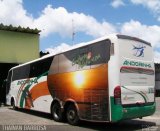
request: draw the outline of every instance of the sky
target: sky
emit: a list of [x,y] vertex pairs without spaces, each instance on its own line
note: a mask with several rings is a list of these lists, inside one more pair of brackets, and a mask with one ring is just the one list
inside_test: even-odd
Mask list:
[[[12,25],[18,27],[19,25],[23,27],[28,27],[33,29],[37,28],[37,29],[41,30],[40,35],[40,51],[52,53],[62,51],[78,44],[84,44],[84,43],[109,34],[116,33],[138,37],[151,43],[153,47],[154,53],[154,58],[155,62],[160,62],[160,0],[0,0],[0,23],[3,23],[5,25]],[[74,37],[72,36],[74,31]]]

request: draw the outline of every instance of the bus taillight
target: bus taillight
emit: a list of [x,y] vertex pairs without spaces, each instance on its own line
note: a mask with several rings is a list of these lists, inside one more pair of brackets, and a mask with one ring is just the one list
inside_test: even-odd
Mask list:
[[121,104],[121,90],[120,86],[116,86],[118,87],[115,87],[114,92],[114,103],[117,104]]

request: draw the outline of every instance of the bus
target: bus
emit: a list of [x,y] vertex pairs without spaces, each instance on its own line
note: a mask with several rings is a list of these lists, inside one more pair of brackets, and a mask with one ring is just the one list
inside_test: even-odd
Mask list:
[[115,34],[113,35],[105,36],[101,38],[91,41],[82,46],[74,47],[60,53],[50,54],[43,57],[24,64],[19,65],[10,69],[8,74],[7,83],[7,95],[6,100],[8,105],[12,105],[14,109],[17,108],[22,108],[44,112],[51,113],[55,121],[60,121],[67,120],[70,125],[77,125],[81,120],[105,122],[116,122],[127,119],[140,118],[151,115],[155,112],[155,73],[153,57],[153,51],[150,43],[138,38],[119,34]]
[[160,64],[156,63],[155,64],[155,97],[160,97]]

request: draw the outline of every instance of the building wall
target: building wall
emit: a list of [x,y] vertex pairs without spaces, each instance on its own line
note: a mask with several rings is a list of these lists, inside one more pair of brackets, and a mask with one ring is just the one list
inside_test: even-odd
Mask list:
[[0,63],[24,63],[28,61],[30,61],[34,59],[39,58],[39,34],[33,34],[20,32],[10,31],[0,30]]

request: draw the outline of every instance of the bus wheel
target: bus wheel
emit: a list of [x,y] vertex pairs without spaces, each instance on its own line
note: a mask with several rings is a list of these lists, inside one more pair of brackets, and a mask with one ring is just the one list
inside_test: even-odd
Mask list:
[[58,122],[62,121],[62,115],[61,108],[59,104],[60,103],[55,103],[54,105],[53,103],[52,110],[52,115],[54,120]]
[[70,105],[69,105],[68,109],[67,107],[66,117],[69,124],[74,125],[78,125],[79,122],[79,118],[76,107],[72,104]]
[[15,102],[14,99],[11,99],[11,105],[13,110],[16,110]]

